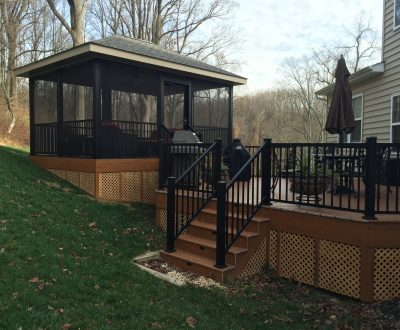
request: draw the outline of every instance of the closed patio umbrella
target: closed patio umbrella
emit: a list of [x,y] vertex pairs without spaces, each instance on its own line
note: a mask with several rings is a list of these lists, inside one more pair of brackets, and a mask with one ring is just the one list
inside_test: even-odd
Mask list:
[[343,143],[343,133],[351,133],[355,127],[354,115],[352,107],[352,92],[348,80],[350,73],[347,68],[342,54],[336,67],[335,76],[336,80],[332,100],[328,114],[325,129],[328,132],[332,134],[339,134],[340,143]]

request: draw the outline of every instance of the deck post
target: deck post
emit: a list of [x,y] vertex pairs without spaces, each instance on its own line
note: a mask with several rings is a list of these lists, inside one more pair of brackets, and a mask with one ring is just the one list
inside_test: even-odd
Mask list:
[[159,139],[159,189],[161,189],[164,187],[165,183],[165,179],[166,175],[165,176],[166,170],[165,166],[166,168],[165,150],[164,139]]
[[367,220],[376,220],[375,214],[376,194],[376,190],[375,186],[376,182],[377,164],[377,137],[368,137],[366,140],[366,148],[365,167],[366,171],[365,190],[365,209],[363,218]]
[[101,94],[102,81],[101,72],[101,64],[97,59],[94,63],[94,77],[93,100],[93,119],[94,125],[93,129],[94,149],[93,147],[94,153],[94,158],[102,158],[101,151],[101,105],[102,107]]
[[225,253],[225,222],[226,200],[226,182],[220,180],[217,184],[216,194],[217,200],[217,228],[216,233],[217,231],[216,238],[216,263],[215,267],[220,268],[226,268]]
[[29,103],[30,123],[30,154],[31,156],[35,154],[36,150],[36,144],[35,119],[35,102],[34,97],[35,93],[35,81],[33,78],[29,78]]
[[233,86],[229,86],[228,89],[228,127],[227,142],[226,140],[227,145],[230,145],[232,143],[233,137],[233,93]]
[[167,184],[167,247],[165,251],[171,253],[175,251],[175,234],[174,236],[175,228],[175,177],[168,177]]
[[63,131],[63,85],[61,71],[59,70],[57,73],[57,152],[58,156],[62,156],[63,154],[63,140],[64,138]]
[[222,155],[222,141],[221,139],[217,139],[215,140],[216,146],[214,157],[214,174],[213,183],[214,191],[216,190],[217,184],[221,179],[221,175]]
[[271,172],[272,150],[272,139],[264,139],[263,149],[265,149],[261,151],[261,155],[262,177],[262,184],[261,182],[262,190],[262,200],[264,200],[264,205],[271,205]]

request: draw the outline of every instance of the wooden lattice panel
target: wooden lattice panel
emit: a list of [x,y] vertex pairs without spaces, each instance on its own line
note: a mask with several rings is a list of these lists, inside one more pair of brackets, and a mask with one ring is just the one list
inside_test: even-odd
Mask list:
[[280,238],[280,274],[284,277],[293,279],[300,282],[310,284],[312,285],[314,281],[315,253],[314,241],[312,238],[300,235],[290,233],[282,232]]
[[319,262],[319,287],[331,291],[356,298],[360,298],[360,248],[355,246],[328,241],[320,241]]
[[[183,226],[185,226],[187,222],[188,216],[186,213],[178,213],[178,222],[177,224],[178,230],[181,230]],[[185,230],[181,233],[185,233],[187,231]]]
[[155,203],[156,191],[158,184],[158,171],[144,171],[142,172],[143,178],[143,183],[142,190],[143,188],[142,202],[144,203],[153,204]]
[[400,248],[379,248],[375,250],[374,257],[374,299],[378,300],[382,300],[394,298],[400,296]]
[[93,196],[95,195],[95,175],[94,173],[80,172],[80,181],[79,179],[80,184],[80,188],[86,192]]
[[100,173],[99,176],[99,197],[102,198],[113,200],[120,200],[120,173]]
[[270,251],[269,264],[270,268],[276,270],[277,258],[277,231],[273,230],[271,230],[270,233],[270,246],[269,253]]
[[67,173],[66,177],[67,181],[68,181],[72,184],[78,187],[80,186],[80,173],[77,171],[66,171]]
[[121,172],[121,200],[131,202],[142,202],[142,176],[141,172]]
[[247,277],[256,274],[260,272],[265,265],[266,263],[266,249],[267,241],[265,237],[257,249],[244,268],[239,276],[241,278]]
[[167,210],[165,209],[159,209],[159,225],[163,232],[166,232],[167,230]]
[[54,174],[63,179],[66,179],[67,175],[67,171],[63,170],[53,169],[49,170]]

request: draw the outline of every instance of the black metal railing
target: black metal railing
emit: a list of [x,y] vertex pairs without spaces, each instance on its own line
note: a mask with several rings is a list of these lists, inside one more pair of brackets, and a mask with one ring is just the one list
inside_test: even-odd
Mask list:
[[221,140],[217,140],[210,146],[180,175],[177,178],[173,176],[168,177],[167,192],[167,251],[172,253],[175,249],[175,241],[185,230],[207,204],[215,194],[217,183],[221,177]]
[[400,143],[377,143],[377,150],[376,175],[375,177],[376,189],[376,213],[396,214],[400,213],[399,206],[399,202],[400,196],[399,192],[400,180]]
[[192,128],[200,138],[202,142],[211,144],[212,143],[217,139],[221,139],[223,147],[224,145],[225,147],[228,143],[228,128],[215,127],[199,126],[194,126],[190,128]]
[[101,157],[121,158],[126,157],[153,156],[158,156],[158,132],[157,123],[109,120],[111,121],[101,121],[100,140],[100,153]]
[[225,259],[226,254],[229,249],[239,237],[242,232],[248,225],[262,205],[270,203],[270,174],[271,140],[264,140],[263,144],[241,168],[228,183],[222,181],[218,182],[216,194],[217,198],[217,219],[216,266],[221,268],[226,266]]
[[58,153],[57,123],[41,123],[39,124],[35,124],[33,128],[34,128],[35,132],[34,134],[35,138],[35,142],[33,143],[33,147],[32,154],[46,154],[53,155]]
[[400,158],[400,144],[389,144],[377,143],[376,138],[368,138],[365,143],[340,144],[334,143],[307,144],[299,143],[272,143],[271,160],[271,200],[278,202],[363,213],[365,219],[375,219],[375,213],[399,213]]
[[162,139],[163,143],[168,143],[172,140],[173,136],[173,132],[170,130],[164,125],[160,125],[160,142]]
[[172,176],[176,178],[180,177],[205,151],[211,145],[204,143],[164,143],[161,139],[160,143],[159,178],[159,189],[166,187],[167,183],[167,178]]
[[94,122],[91,118],[87,120],[69,121],[63,121],[61,129],[61,143],[59,153],[59,155],[63,156],[92,157],[94,154]]

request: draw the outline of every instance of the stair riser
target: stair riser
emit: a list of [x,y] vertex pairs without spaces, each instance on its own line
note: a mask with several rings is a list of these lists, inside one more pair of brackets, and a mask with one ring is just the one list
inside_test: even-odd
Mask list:
[[[195,236],[212,240],[216,240],[216,230],[212,230],[204,228],[192,226],[189,226],[187,233]],[[238,240],[235,242],[234,246],[245,248],[247,249],[248,247],[248,241],[247,237],[239,236]]]
[[226,278],[229,275],[218,271],[217,270],[215,271],[207,267],[193,263],[189,261],[180,259],[181,258],[177,258],[172,254],[164,253],[166,254],[162,254],[162,258],[167,261],[170,262],[180,268],[184,270],[190,271],[198,275],[203,275],[211,278],[218,282],[219,282],[223,283]]
[[[204,257],[212,259],[216,259],[216,249],[205,246],[200,245],[196,243],[185,241],[178,239],[175,243],[176,248],[191,253]],[[237,256],[234,254],[228,252],[226,255],[226,262],[231,265],[235,265]]]
[[[214,214],[202,212],[202,213],[199,214],[198,219],[205,222],[213,224],[216,224],[216,215]],[[259,223],[255,221],[251,221],[246,228],[246,230],[252,231],[258,233],[259,227]],[[232,222],[232,218],[230,217],[228,217],[228,223],[229,227],[231,226]],[[234,229],[236,225],[236,221],[234,221]]]

